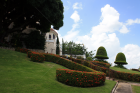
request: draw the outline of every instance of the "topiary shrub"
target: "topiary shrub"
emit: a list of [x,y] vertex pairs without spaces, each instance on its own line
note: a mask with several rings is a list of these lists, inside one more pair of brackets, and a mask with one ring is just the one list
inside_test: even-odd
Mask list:
[[117,54],[116,59],[114,63],[117,64],[118,67],[124,68],[122,65],[128,64],[126,61],[125,55],[121,52]]
[[97,51],[95,58],[96,58],[101,61],[103,62],[107,62],[103,59],[109,59],[109,57],[107,55],[106,49],[102,46],[100,46]]
[[32,31],[24,40],[25,44],[28,49],[44,49],[45,41],[45,40],[44,36],[41,35],[39,31]]

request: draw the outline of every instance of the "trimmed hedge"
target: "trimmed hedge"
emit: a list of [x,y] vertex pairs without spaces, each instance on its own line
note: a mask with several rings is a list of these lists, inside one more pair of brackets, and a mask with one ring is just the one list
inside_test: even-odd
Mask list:
[[68,85],[82,87],[90,87],[100,85],[104,83],[105,81],[105,75],[103,72],[102,74],[98,72],[98,74],[95,70],[95,72],[85,72],[72,70],[64,69],[57,69],[56,72],[56,76],[57,80]]
[[37,62],[41,62],[45,61],[45,56],[43,54],[34,52],[31,52],[31,58],[30,56],[31,60],[32,61]]
[[[97,70],[93,70],[93,69],[78,63],[70,61],[70,60],[63,58],[60,57],[60,56],[52,54],[45,54],[45,58],[47,61],[50,61],[64,66],[70,69],[71,69],[73,70],[64,69],[66,70],[58,69],[57,70],[57,74],[56,72],[57,80],[59,81],[66,84],[74,86],[87,87],[92,86],[96,86],[104,84],[106,75],[105,73],[96,71]],[[79,74],[83,74],[81,73],[90,74],[86,76],[86,79],[83,78],[84,79],[84,80],[80,81],[81,85],[78,84],[78,81],[75,85],[74,81],[75,83],[75,79],[69,79],[73,77],[73,78],[82,78],[82,76],[82,75]],[[76,77],[75,75],[75,77],[72,75],[70,78],[69,75],[64,72],[67,71],[69,72],[71,71],[76,74],[73,74],[76,75],[78,76]],[[65,82],[65,80],[70,80],[67,82]],[[85,80],[88,81],[89,82],[85,82]],[[49,60],[48,59],[49,56]],[[90,76],[91,75],[93,76]]]
[[14,51],[22,52],[23,53],[27,53],[29,50],[25,48],[22,48],[18,47],[14,49],[16,50]]
[[136,74],[124,72],[118,71],[111,71],[110,69],[110,72],[111,76],[109,77],[112,77],[120,79],[129,81],[140,82],[140,74]]
[[97,61],[90,61],[93,62],[106,67],[109,68],[111,65],[108,63],[101,62]]

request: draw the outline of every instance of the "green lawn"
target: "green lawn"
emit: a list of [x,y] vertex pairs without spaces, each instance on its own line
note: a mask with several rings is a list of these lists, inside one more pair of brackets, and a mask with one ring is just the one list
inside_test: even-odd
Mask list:
[[140,93],[140,86],[131,85],[132,89],[132,92],[135,93]]
[[107,80],[105,81],[105,85],[103,86],[98,87],[82,88],[69,86],[61,83],[57,81],[55,76],[56,74],[56,70],[57,68],[61,68],[66,69],[66,68],[58,64],[57,64],[50,62],[39,63],[30,61],[30,58],[27,58],[27,55],[23,53],[2,49],[0,49],[0,93],[110,93],[113,87],[115,86],[116,82]]
[[110,69],[118,71],[127,72],[131,73],[135,73],[140,74],[140,72],[136,71],[128,70],[129,69],[124,69],[116,67],[110,67]]

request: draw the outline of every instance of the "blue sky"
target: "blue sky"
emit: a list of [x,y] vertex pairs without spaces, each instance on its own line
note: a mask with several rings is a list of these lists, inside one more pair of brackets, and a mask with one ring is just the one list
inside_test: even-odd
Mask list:
[[62,0],[64,7],[64,25],[57,31],[59,36],[60,42],[61,44],[62,42],[62,38],[66,41],[73,41],[77,43],[83,43],[88,49],[88,51],[93,51],[98,49],[98,47],[103,46],[105,47],[109,58],[110,59],[106,60],[114,65],[114,63],[117,53],[122,52],[125,54],[128,65],[124,66],[130,69],[131,68],[139,68],[140,64],[140,42],[139,44],[140,36],[140,11],[139,13],[140,5],[140,1],[138,0]]

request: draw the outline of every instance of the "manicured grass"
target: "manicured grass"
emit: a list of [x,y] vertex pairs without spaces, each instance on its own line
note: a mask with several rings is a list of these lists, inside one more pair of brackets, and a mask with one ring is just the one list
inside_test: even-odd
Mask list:
[[0,92],[3,93],[110,93],[114,86],[115,86],[116,82],[112,81],[106,80],[104,86],[86,88],[74,87],[63,84],[57,81],[55,75],[56,77],[56,69],[59,68],[66,69],[66,67],[61,66],[61,65],[50,62],[39,63],[30,61],[30,58],[27,58],[27,54],[21,53],[19,52],[2,49],[0,49]]
[[132,89],[132,92],[135,93],[140,93],[140,86],[131,85]]
[[140,74],[140,72],[136,71],[128,70],[129,69],[124,69],[116,67],[110,67],[110,69],[118,71],[126,72],[133,73]]

